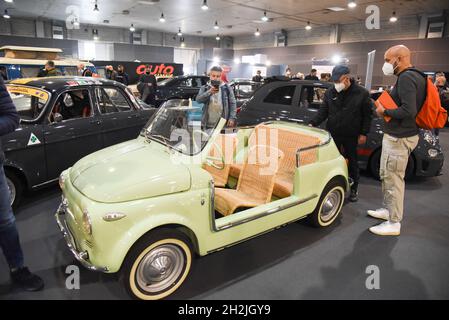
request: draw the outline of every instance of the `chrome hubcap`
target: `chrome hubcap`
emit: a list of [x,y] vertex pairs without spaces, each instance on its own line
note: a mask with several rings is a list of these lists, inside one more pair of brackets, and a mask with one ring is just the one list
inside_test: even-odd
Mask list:
[[10,204],[12,205],[15,199],[16,195],[16,190],[15,186],[11,180],[7,177],[6,178],[6,179],[10,195]]
[[324,200],[320,214],[322,222],[327,222],[333,218],[334,216],[338,211],[341,201],[341,194],[338,190],[334,190],[328,194]]
[[156,293],[165,290],[174,284],[175,284],[181,275],[185,264],[185,257],[182,250],[178,246],[170,244],[166,244],[157,247],[147,253],[139,263],[136,274],[136,279],[139,287],[143,290],[149,293]]

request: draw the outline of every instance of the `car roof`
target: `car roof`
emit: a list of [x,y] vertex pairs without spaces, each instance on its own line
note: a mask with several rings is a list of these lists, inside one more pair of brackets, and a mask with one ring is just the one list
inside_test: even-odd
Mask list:
[[22,85],[38,87],[44,89],[48,91],[53,91],[58,90],[62,88],[69,87],[73,87],[95,85],[104,85],[121,86],[125,86],[120,83],[115,81],[102,78],[83,77],[71,76],[60,76],[58,77],[51,77],[29,78],[23,78],[12,80],[7,82],[7,84]]

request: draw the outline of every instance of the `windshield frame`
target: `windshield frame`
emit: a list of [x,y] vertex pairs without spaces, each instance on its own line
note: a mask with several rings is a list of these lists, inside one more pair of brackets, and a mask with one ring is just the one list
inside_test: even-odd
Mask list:
[[[144,137],[147,141],[149,140],[154,141],[168,147],[169,149],[177,152],[182,155],[192,157],[196,156],[202,153],[207,146],[211,141],[216,131],[218,126],[219,126],[223,119],[221,116],[214,126],[211,130],[209,134],[205,131],[204,131],[202,125],[198,128],[207,134],[208,134],[208,139],[205,143],[201,143],[201,147],[198,151],[194,152],[187,152],[189,151],[184,152],[180,149],[175,147],[175,146],[168,143],[166,139],[160,139],[154,136],[149,133],[148,129],[156,118],[166,109],[175,108],[177,107],[172,107],[166,108],[163,106],[161,106],[148,121],[142,130],[140,136]],[[184,99],[175,99],[178,100],[186,100]]]
[[[20,123],[35,123],[40,122],[41,119],[45,117],[46,110],[48,106],[53,99],[53,94],[49,91],[43,88],[35,86],[23,85],[22,84],[6,83],[6,87],[8,88],[8,86],[25,87],[27,88],[41,90],[47,93],[49,98],[42,108],[42,110],[38,117],[32,120],[26,119],[21,118],[19,114],[20,119]],[[16,107],[13,99],[10,92],[8,90],[8,93],[10,96],[17,111]]]

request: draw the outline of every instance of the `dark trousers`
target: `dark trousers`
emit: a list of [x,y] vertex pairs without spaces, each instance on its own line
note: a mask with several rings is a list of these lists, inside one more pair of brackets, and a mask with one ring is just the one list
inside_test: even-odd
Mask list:
[[357,152],[358,140],[358,136],[353,137],[349,137],[333,136],[334,141],[337,147],[345,158],[348,159],[349,165],[349,176],[353,181],[353,185],[350,189],[357,190],[360,175],[359,170]]
[[23,267],[24,263],[24,259],[15,222],[15,218],[10,203],[10,195],[8,186],[6,180],[2,163],[0,163],[0,246],[11,269]]

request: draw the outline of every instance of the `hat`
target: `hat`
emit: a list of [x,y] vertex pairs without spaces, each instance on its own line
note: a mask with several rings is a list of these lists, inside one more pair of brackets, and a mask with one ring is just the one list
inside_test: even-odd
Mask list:
[[332,73],[331,80],[334,81],[338,81],[342,75],[348,74],[350,73],[350,69],[347,66],[343,65],[338,65],[333,68]]

